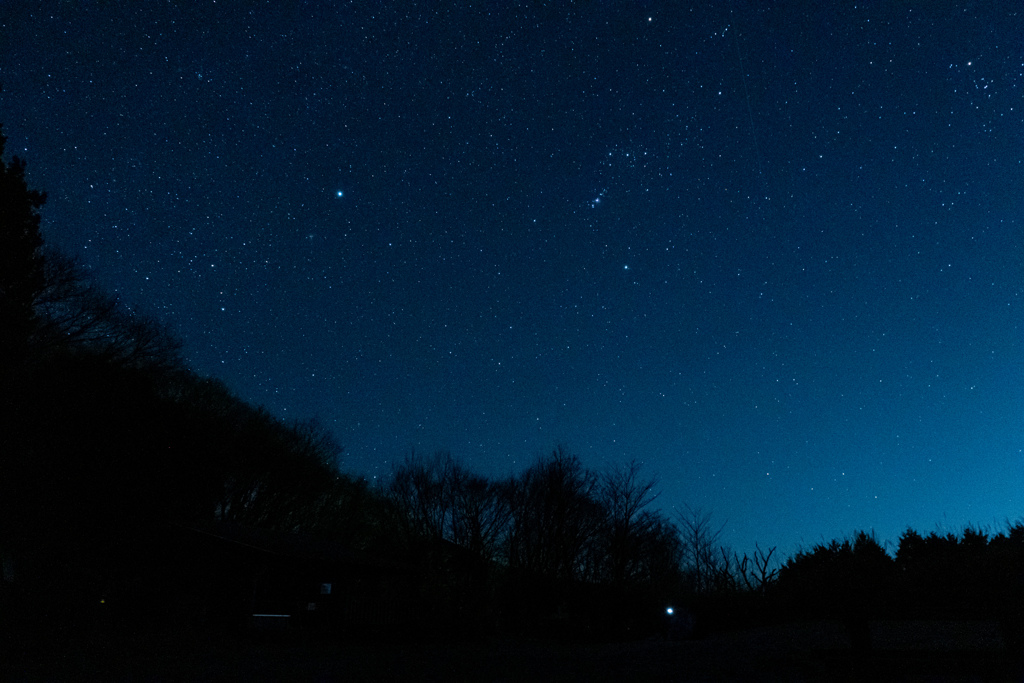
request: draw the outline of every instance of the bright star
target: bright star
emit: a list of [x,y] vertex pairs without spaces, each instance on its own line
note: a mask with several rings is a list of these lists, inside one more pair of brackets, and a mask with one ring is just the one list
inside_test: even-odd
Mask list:
[[344,195],[343,191],[339,190],[336,192],[336,196],[339,198],[343,197]]

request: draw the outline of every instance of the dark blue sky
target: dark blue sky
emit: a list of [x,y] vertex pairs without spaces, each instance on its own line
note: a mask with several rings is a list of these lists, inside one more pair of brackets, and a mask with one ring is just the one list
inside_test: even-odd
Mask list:
[[711,509],[736,549],[777,544],[784,553],[865,528],[893,541],[904,528],[958,530],[969,523],[995,528],[1024,514],[1024,18],[1018,2],[975,3],[698,3],[585,2],[579,3],[412,3],[198,2],[13,4],[0,17],[0,112],[11,151],[28,159],[30,184],[50,192],[44,216],[46,241],[82,258],[103,285],[180,333],[192,368],[223,379],[237,394],[286,418],[318,417],[344,444],[347,470],[379,478],[410,451],[448,450],[484,475],[512,474],[561,443],[599,470],[637,459],[661,479],[660,505]]

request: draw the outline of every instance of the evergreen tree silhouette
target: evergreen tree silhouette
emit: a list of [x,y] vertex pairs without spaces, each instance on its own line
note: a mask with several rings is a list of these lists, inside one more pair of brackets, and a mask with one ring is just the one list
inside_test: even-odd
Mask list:
[[0,361],[8,372],[23,362],[35,321],[35,304],[45,285],[39,210],[46,201],[45,193],[28,188],[25,178],[25,162],[16,156],[9,163],[2,160],[7,139],[0,127]]

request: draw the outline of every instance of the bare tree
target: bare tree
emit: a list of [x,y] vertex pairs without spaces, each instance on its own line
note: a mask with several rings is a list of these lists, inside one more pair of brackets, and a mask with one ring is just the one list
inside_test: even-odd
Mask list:
[[450,470],[451,476],[449,487],[451,491],[452,507],[451,522],[448,535],[451,541],[483,559],[493,560],[497,557],[511,518],[510,484],[506,482],[490,482],[486,478],[470,473],[459,465]]
[[670,585],[674,588],[679,581],[684,550],[678,527],[662,514],[653,512],[643,513],[650,516],[650,522],[640,538],[640,549],[639,554],[642,560],[634,576],[637,580],[646,582],[651,587],[665,587]]
[[400,524],[404,529],[408,540],[425,539],[441,540],[446,538],[450,530],[453,507],[451,488],[452,470],[457,466],[448,451],[438,451],[430,460],[419,457],[413,452],[394,471],[387,490],[388,496],[396,506]]
[[578,457],[560,447],[548,457],[539,461],[523,473],[515,483],[513,495],[513,509],[506,556],[510,567],[550,578],[591,580],[595,577],[599,554],[597,540],[603,520],[603,512],[597,500],[598,477],[584,468]]
[[424,539],[443,540],[457,545],[486,560],[493,560],[497,556],[511,517],[509,484],[505,482],[492,482],[467,470],[446,451],[440,451],[430,458],[420,458],[413,453],[395,470],[388,486],[388,496],[395,506],[399,524],[404,530],[408,540]]
[[33,344],[40,349],[69,348],[86,350],[116,364],[132,367],[181,367],[180,343],[165,326],[153,319],[129,310],[97,286],[87,271],[75,260],[56,250],[47,250],[45,258],[45,286],[36,299],[37,327]]
[[776,550],[775,545],[764,552],[756,543],[754,555],[744,554],[742,559],[736,556],[736,571],[744,588],[762,594],[766,592],[768,588],[778,577],[779,568],[777,562],[773,564],[772,557]]
[[645,542],[659,521],[658,516],[644,511],[660,494],[654,490],[658,480],[641,478],[642,466],[635,460],[628,463],[624,468],[606,473],[600,486],[600,501],[607,514],[605,537],[609,580],[616,585],[637,577],[641,573],[645,558]]
[[676,511],[676,518],[678,522],[683,545],[684,563],[690,573],[695,593],[704,594],[722,586],[723,582],[731,573],[730,553],[724,550],[720,542],[720,537],[725,525],[716,528],[712,521],[712,513],[687,506],[682,510]]
[[330,434],[314,421],[286,424],[272,417],[266,410],[242,406],[244,412],[234,431],[234,454],[226,464],[223,491],[215,511],[218,518],[254,526],[289,531],[305,531],[318,529],[329,523],[342,489],[338,486],[340,475],[337,464],[341,449]]

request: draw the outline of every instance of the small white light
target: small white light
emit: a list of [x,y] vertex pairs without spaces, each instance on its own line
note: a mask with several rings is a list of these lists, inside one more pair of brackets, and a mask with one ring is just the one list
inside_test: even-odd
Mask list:
[[667,607],[666,610],[666,614],[669,615],[673,615],[674,613],[674,608],[672,607]]

